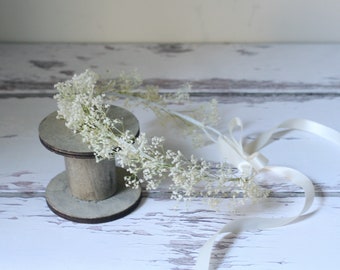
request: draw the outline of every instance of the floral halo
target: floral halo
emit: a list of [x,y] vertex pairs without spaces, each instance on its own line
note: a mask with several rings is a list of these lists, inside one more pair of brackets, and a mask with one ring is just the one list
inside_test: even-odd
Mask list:
[[109,107],[109,103],[118,99],[124,99],[129,104],[141,105],[150,109],[158,116],[169,116],[175,119],[179,119],[188,127],[193,138],[199,138],[203,136],[215,142],[223,137],[221,133],[211,126],[217,122],[218,117],[216,100],[214,100],[206,107],[191,115],[185,115],[168,109],[166,104],[170,103],[187,101],[189,97],[189,85],[172,94],[160,94],[157,87],[151,86],[144,87],[141,80],[136,76],[122,75],[116,79],[108,81],[100,80],[99,75],[87,69],[83,74],[74,75],[72,79],[64,82],[59,82],[54,86],[59,92],[54,96],[58,104],[58,118],[64,119],[67,127],[81,135],[84,141],[94,153],[97,161],[115,158],[118,165],[126,169],[131,174],[124,179],[127,186],[135,188],[144,183],[147,190],[156,189],[162,181],[171,180],[170,189],[172,198],[179,200],[184,199],[186,200],[196,196],[203,196],[211,199],[228,195],[232,197],[256,198],[268,196],[268,190],[261,188],[254,180],[254,170],[235,170],[226,159],[216,164],[193,156],[187,157],[179,150],[164,149],[164,137],[156,137],[148,138],[144,132],[135,140],[128,130],[124,131],[121,120],[109,118],[106,113]]

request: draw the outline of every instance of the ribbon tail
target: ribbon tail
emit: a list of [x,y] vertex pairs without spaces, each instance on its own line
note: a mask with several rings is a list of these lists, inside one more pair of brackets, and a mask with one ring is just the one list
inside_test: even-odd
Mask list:
[[261,149],[270,143],[270,141],[275,134],[283,130],[288,130],[286,131],[294,130],[298,130],[307,132],[316,135],[340,146],[340,133],[333,129],[321,124],[310,120],[297,118],[295,119],[290,119],[281,123],[281,124],[274,128],[260,134],[257,139],[250,143],[245,145],[244,148],[247,153],[253,153]]
[[195,270],[207,270],[210,266],[210,259],[214,243],[217,237],[223,234],[228,234],[224,237],[231,237],[243,231],[248,231],[265,229],[283,226],[295,221],[310,209],[314,199],[315,193],[313,184],[309,178],[297,170],[285,167],[265,167],[265,169],[271,171],[280,176],[289,179],[290,181],[303,189],[305,194],[305,202],[300,212],[294,216],[282,218],[273,218],[251,217],[235,220],[227,224],[217,233],[210,238],[200,250],[199,253]]

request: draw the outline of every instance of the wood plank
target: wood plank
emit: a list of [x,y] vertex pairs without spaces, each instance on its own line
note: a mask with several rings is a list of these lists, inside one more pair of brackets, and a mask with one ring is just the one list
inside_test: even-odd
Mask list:
[[168,44],[23,44],[0,44],[0,57],[2,64],[7,68],[0,71],[0,86],[1,94],[11,94],[46,93],[54,93],[53,84],[59,81],[68,79],[75,73],[83,72],[86,68],[90,68],[106,77],[115,77],[122,71],[130,72],[136,69],[148,83],[154,83],[165,89],[179,88],[184,82],[191,82],[196,90],[242,91],[251,92],[255,91],[268,92],[302,92],[313,93],[326,92],[339,94],[340,79],[337,71],[340,67],[339,44],[247,44],[177,44],[172,45]]
[[[111,270],[113,266],[121,269],[192,269],[200,246],[228,221],[250,214],[271,217],[285,216],[297,211],[303,202],[303,198],[270,199],[267,204],[262,203],[249,208],[239,208],[236,212],[228,211],[223,208],[229,200],[225,200],[220,210],[216,212],[208,208],[204,201],[196,200],[186,204],[182,203],[178,204],[171,200],[144,199],[137,210],[124,218],[113,222],[95,225],[77,224],[54,216],[47,207],[43,198],[0,198],[2,240],[0,244],[1,256],[0,265],[2,269],[12,269],[31,268],[42,269],[49,265],[50,269],[73,268],[91,269],[98,267]],[[245,232],[231,239],[219,239],[214,248],[213,265],[218,269],[232,268],[237,269],[279,269],[283,267],[287,269],[318,269],[322,267],[334,270],[340,261],[336,253],[340,226],[338,217],[339,213],[338,198],[323,198],[316,201],[313,214],[301,222],[280,228],[253,232]]]

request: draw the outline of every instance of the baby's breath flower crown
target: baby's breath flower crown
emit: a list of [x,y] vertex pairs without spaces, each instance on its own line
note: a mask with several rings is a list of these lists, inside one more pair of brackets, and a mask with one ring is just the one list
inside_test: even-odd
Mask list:
[[[141,80],[135,76],[122,75],[116,79],[108,81],[100,80],[99,75],[87,69],[84,73],[75,76],[70,80],[58,83],[54,86],[58,91],[54,98],[58,101],[58,118],[64,119],[67,127],[82,136],[84,143],[89,144],[89,149],[93,151],[98,162],[102,160],[115,158],[118,165],[126,169],[131,174],[125,178],[126,185],[134,188],[143,183],[148,190],[156,189],[162,181],[171,181],[170,188],[173,199],[187,199],[196,196],[205,196],[211,198],[228,195],[234,197],[240,194],[247,198],[254,198],[266,196],[267,192],[258,186],[253,180],[253,174],[252,170],[240,174],[228,164],[228,159],[216,164],[193,156],[187,157],[179,150],[164,149],[164,137],[156,137],[148,138],[145,133],[141,133],[138,138],[134,138],[128,131],[122,131],[122,122],[118,119],[110,119],[106,114],[112,100],[125,98],[126,104],[132,103],[145,106],[151,109],[158,115],[166,115],[176,119],[180,119],[189,129],[194,138],[199,138],[199,134],[204,134],[206,138],[214,140],[211,134],[219,135],[218,131],[210,126],[217,121],[216,102],[214,101],[205,109],[204,113],[192,115],[184,115],[167,108],[166,104],[170,102],[182,102],[189,99],[189,85],[175,93],[166,95],[160,94],[157,87],[151,86],[144,87]],[[197,116],[202,116],[198,120]]]

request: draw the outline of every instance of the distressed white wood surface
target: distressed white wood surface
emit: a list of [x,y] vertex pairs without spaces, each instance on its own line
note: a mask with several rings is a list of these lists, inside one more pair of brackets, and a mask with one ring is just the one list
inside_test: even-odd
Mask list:
[[[80,72],[89,67],[101,73],[110,68],[116,76],[120,70],[132,70],[136,67],[147,82],[158,82],[164,90],[170,90],[190,80],[193,85],[193,106],[213,97],[218,98],[222,120],[219,129],[226,130],[226,122],[234,116],[240,117],[245,125],[243,136],[251,139],[257,133],[268,129],[289,118],[300,117],[311,119],[340,130],[340,75],[340,45],[163,45],[151,44],[133,45],[111,44],[102,45],[38,44],[0,44],[0,191],[0,269],[9,269],[52,269],[155,269],[193,269],[199,247],[228,221],[245,215],[284,216],[298,212],[303,204],[303,197],[300,190],[285,183],[277,184],[269,177],[265,181],[275,192],[272,198],[255,206],[238,208],[236,212],[230,211],[230,200],[224,198],[219,211],[212,210],[203,200],[196,199],[188,204],[171,201],[165,185],[157,191],[143,193],[143,200],[138,209],[123,219],[108,223],[95,225],[78,224],[58,218],[47,208],[44,197],[44,190],[52,177],[64,170],[63,158],[46,150],[38,140],[38,125],[43,118],[57,107],[51,96],[53,83],[69,78],[75,72]],[[318,196],[313,206],[314,213],[302,221],[280,228],[252,233],[243,233],[232,239],[220,239],[215,246],[212,265],[218,269],[338,269],[340,259],[337,253],[340,234],[339,203],[340,173],[338,165],[340,158],[340,149],[313,135],[293,132],[264,149],[263,153],[269,158],[272,165],[291,166],[307,174],[315,183]],[[218,156],[216,146],[209,146],[202,149],[193,149],[188,143],[188,139],[178,140],[177,132],[169,128],[165,133],[158,120],[149,112],[136,107],[135,112],[141,123],[141,129],[149,134],[165,135],[168,146],[213,159]],[[178,109],[189,108],[182,104]]]

